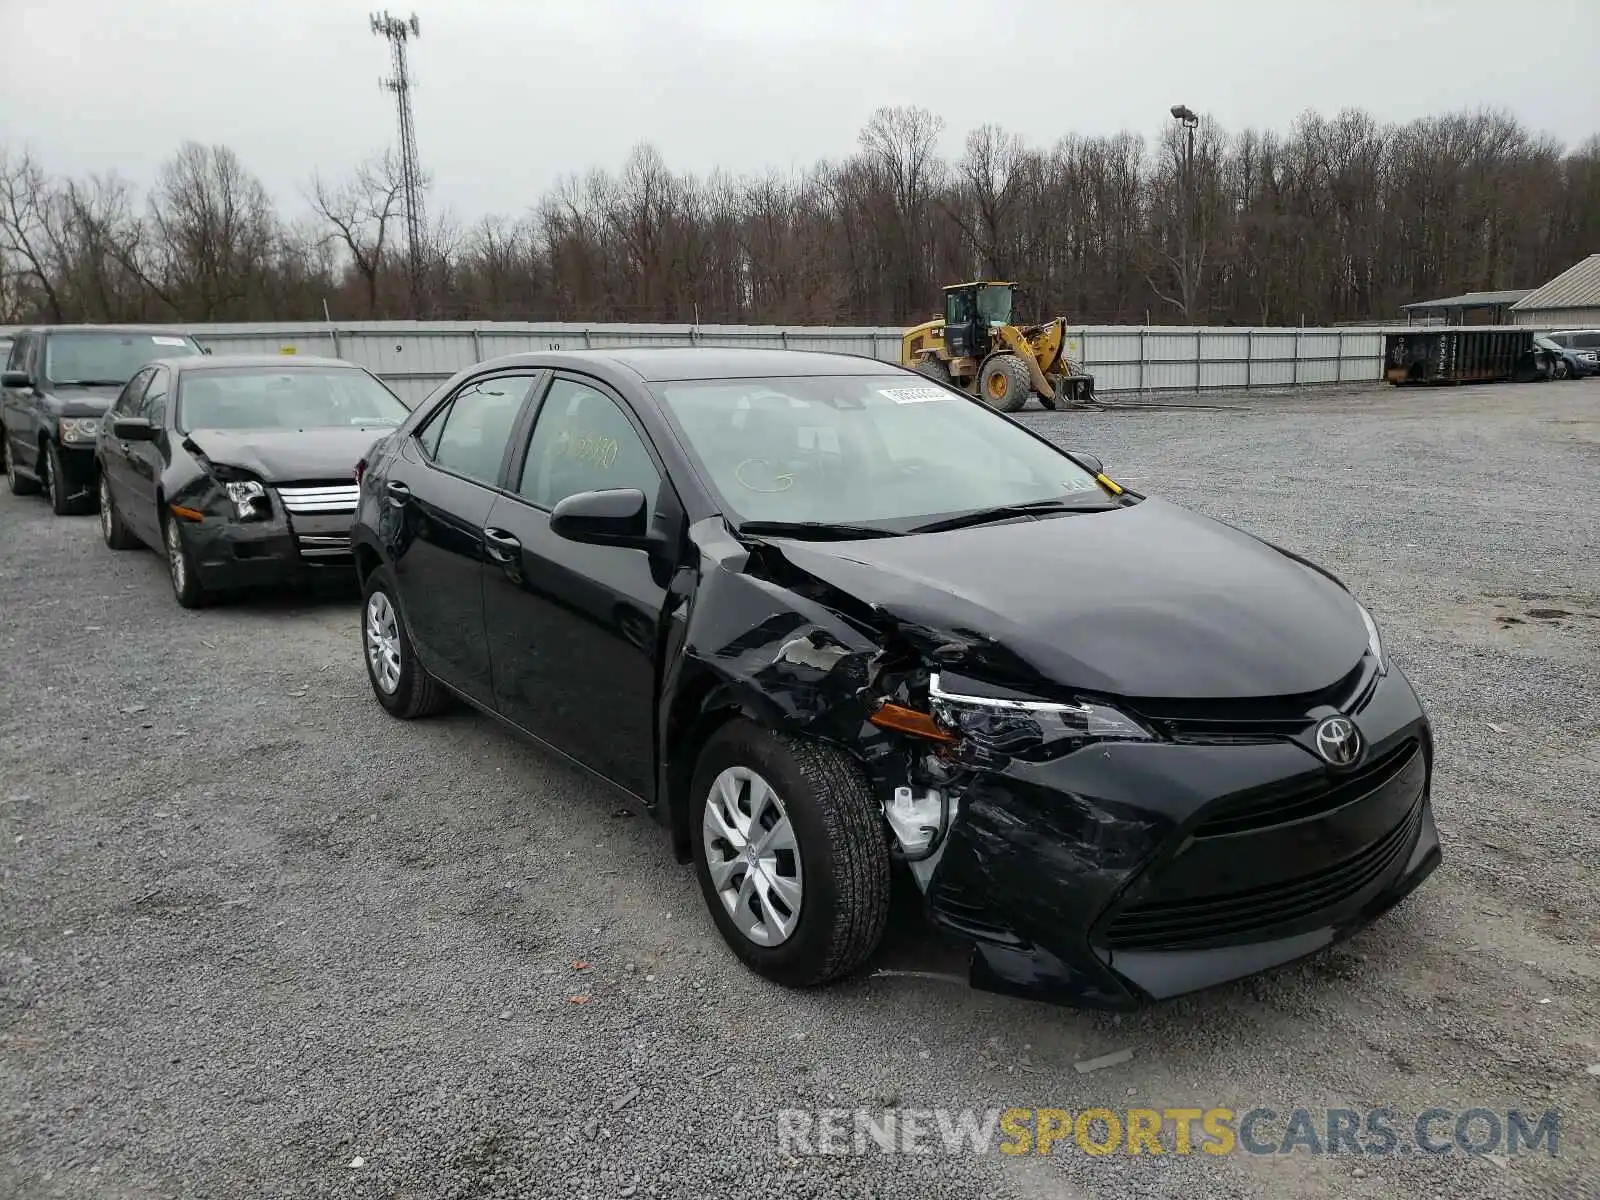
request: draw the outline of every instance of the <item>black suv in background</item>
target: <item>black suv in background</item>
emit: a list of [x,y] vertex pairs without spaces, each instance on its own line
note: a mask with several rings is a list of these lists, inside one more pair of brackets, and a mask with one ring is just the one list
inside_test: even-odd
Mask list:
[[0,448],[11,493],[24,495],[44,488],[57,515],[91,510],[95,503],[95,447],[103,415],[128,381],[147,361],[202,354],[202,350],[188,334],[146,328],[86,326],[36,327],[16,333],[0,379]]
[[1558,356],[1555,371],[1556,378],[1580,378],[1600,374],[1600,331],[1590,330],[1555,331],[1535,338],[1537,342]]

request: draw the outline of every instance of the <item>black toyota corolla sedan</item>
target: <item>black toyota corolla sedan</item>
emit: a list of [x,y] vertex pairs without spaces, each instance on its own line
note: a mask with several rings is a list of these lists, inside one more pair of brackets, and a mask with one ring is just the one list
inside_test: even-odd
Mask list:
[[142,541],[166,556],[176,599],[185,607],[200,606],[221,590],[306,582],[323,568],[338,567],[346,581],[351,560],[350,525],[356,502],[355,465],[373,442],[406,419],[410,411],[376,376],[341,360],[276,356],[197,357],[151,361],[130,379],[102,421],[96,446],[101,530],[112,549],[136,548]]
[[693,860],[710,913],[732,950],[754,970],[789,985],[816,985],[849,972],[871,955],[884,930],[892,875],[915,880],[932,920],[971,942],[974,985],[1107,1008],[1130,1006],[1216,984],[1309,954],[1369,923],[1417,886],[1441,859],[1428,797],[1433,749],[1428,720],[1365,609],[1327,571],[1244,532],[1118,485],[1091,456],[1068,453],[977,401],[897,367],[843,355],[689,349],[537,354],[494,360],[458,375],[373,448],[362,468],[353,550],[364,587],[363,647],[377,701],[397,717],[419,717],[456,696],[491,712],[640,799],[666,827],[680,859]]

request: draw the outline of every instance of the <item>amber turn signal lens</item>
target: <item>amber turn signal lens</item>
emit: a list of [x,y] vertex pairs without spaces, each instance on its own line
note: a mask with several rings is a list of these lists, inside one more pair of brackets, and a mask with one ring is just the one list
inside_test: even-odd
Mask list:
[[956,737],[937,724],[932,716],[907,707],[885,702],[869,718],[870,723],[882,728],[945,743],[955,742]]

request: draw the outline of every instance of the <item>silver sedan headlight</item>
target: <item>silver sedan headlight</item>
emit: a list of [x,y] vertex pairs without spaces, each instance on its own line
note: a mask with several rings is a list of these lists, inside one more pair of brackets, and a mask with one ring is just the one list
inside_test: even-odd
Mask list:
[[61,417],[59,423],[59,436],[62,444],[81,444],[97,441],[101,425],[101,417]]

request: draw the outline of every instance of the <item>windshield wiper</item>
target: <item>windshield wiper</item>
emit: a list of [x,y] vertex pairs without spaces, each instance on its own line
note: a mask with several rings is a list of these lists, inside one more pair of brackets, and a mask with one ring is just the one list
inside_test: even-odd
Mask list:
[[1107,511],[1120,507],[1116,501],[1108,497],[1097,495],[1080,501],[1054,499],[997,506],[972,511],[914,527],[909,532],[916,534],[951,530],[1019,517],[1056,513],[1078,513]]
[[824,540],[843,540],[902,536],[900,532],[875,526],[816,521],[751,520],[739,524],[735,527],[738,534],[786,536]]

